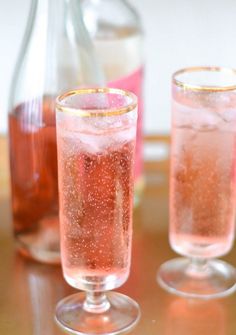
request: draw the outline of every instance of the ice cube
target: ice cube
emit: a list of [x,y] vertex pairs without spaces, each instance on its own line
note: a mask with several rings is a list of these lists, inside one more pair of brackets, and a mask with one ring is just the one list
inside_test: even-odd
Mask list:
[[206,108],[195,108],[178,104],[174,104],[174,122],[175,126],[183,128],[191,128],[199,130],[204,130],[215,129],[221,121],[221,119],[214,109]]
[[236,110],[234,107],[233,109],[229,109],[223,110],[218,112],[219,117],[224,121],[228,123],[230,122],[234,122],[235,124],[236,120]]
[[98,154],[102,152],[104,146],[104,142],[99,138],[100,136],[93,135],[86,133],[78,133],[78,138],[80,142],[80,151],[82,148],[82,151],[87,152],[93,154]]
[[206,131],[213,130],[217,129],[220,123],[221,123],[221,119],[218,113],[213,109],[202,109],[198,111],[193,124],[193,128],[203,131]]

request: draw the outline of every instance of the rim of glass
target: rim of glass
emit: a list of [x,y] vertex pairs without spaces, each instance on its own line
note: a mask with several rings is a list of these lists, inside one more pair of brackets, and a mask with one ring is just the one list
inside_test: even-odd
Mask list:
[[[199,91],[218,92],[236,90],[236,69],[228,67],[212,66],[197,66],[195,67],[190,67],[181,69],[175,72],[172,76],[172,81],[175,85],[180,87],[186,90]],[[231,74],[235,76],[235,85],[215,86],[201,85],[189,84],[184,81],[178,80],[177,77],[182,74],[186,73],[197,72],[202,72],[200,71],[211,72],[221,72],[227,74]]]
[[[104,88],[84,88],[71,90],[64,93],[60,95],[56,98],[56,107],[57,111],[62,112],[68,113],[79,116],[84,117],[112,116],[125,114],[134,110],[137,106],[137,99],[136,95],[128,91],[120,89],[103,87]],[[76,95],[91,94],[97,93],[103,93],[107,94],[107,93],[120,95],[128,97],[132,100],[125,105],[126,106],[116,108],[116,107],[105,109],[85,109],[70,107],[65,104],[62,104],[63,100],[69,97]]]

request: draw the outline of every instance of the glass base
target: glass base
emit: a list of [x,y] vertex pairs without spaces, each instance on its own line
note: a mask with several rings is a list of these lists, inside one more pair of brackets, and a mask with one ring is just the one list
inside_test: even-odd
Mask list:
[[15,235],[17,250],[24,256],[42,263],[55,264],[61,264],[60,253],[59,223],[57,215],[51,217],[45,218],[38,223],[38,229],[34,232],[23,233]]
[[56,252],[49,250],[43,250],[26,245],[21,242],[17,241],[16,244],[17,251],[23,256],[27,258],[35,261],[41,263],[53,265],[59,265],[61,264],[60,251]]
[[229,295],[236,290],[236,269],[225,262],[218,260],[206,260],[196,259],[178,258],[165,262],[160,268],[158,272],[157,279],[160,285],[169,292],[183,297],[205,299],[217,298]]
[[118,334],[129,331],[136,325],[140,317],[140,310],[138,304],[130,298],[122,294],[114,292],[109,292],[104,295],[104,300],[102,304],[102,309],[97,309],[89,310],[86,306],[86,293],[82,292],[70,296],[59,302],[56,308],[56,312],[55,319],[58,324],[63,330],[76,335],[84,334],[91,335],[103,334],[103,335],[107,334],[111,335]]

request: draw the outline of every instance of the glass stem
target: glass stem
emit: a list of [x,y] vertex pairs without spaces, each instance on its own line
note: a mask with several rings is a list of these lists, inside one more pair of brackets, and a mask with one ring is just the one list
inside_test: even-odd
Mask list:
[[198,258],[191,258],[188,272],[196,275],[197,276],[205,276],[208,272],[208,259]]
[[110,308],[110,303],[107,298],[106,294],[103,292],[96,292],[88,291],[86,294],[86,299],[83,306],[84,310],[91,313],[102,313],[106,311]]

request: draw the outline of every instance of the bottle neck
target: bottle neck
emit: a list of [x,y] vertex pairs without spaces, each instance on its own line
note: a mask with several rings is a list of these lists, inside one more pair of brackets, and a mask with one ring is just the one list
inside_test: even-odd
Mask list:
[[62,29],[70,29],[68,25],[68,18],[70,22],[76,14],[76,23],[79,25],[82,21],[82,14],[80,6],[80,1],[72,0],[32,0],[30,17],[34,27],[36,30],[38,29],[49,32],[54,31],[61,32]]
[[44,94],[49,95],[56,95],[67,89],[81,85],[98,85],[104,81],[94,53],[92,44],[87,31],[84,25],[80,5],[80,0],[31,0],[31,7],[26,31],[17,62],[12,83],[10,101],[14,104],[18,101],[25,101]]

